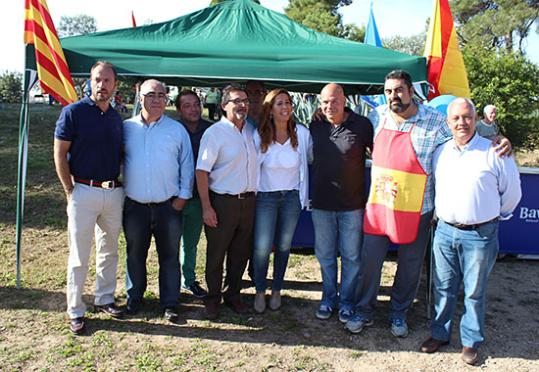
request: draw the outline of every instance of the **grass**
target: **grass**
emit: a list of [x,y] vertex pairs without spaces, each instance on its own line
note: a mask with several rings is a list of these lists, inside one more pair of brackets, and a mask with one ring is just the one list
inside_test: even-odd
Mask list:
[[[382,299],[376,325],[360,336],[349,336],[335,318],[325,322],[315,320],[313,314],[320,298],[321,278],[317,262],[311,252],[295,252],[291,254],[283,292],[283,306],[280,311],[240,316],[223,307],[218,322],[210,322],[204,319],[201,302],[186,294],[182,294],[181,317],[186,321],[175,326],[161,319],[158,301],[158,267],[155,247],[151,248],[148,260],[148,290],[145,296],[147,303],[141,316],[124,320],[113,320],[102,314],[88,313],[88,331],[85,337],[75,337],[68,333],[65,311],[65,296],[67,249],[65,199],[54,171],[52,148],[54,124],[61,108],[42,105],[30,105],[30,146],[26,192],[25,220],[22,243],[22,289],[15,289],[15,205],[17,170],[18,106],[6,104],[0,115],[0,371],[38,370],[43,371],[268,371],[402,370],[400,359],[412,357],[417,360],[414,370],[440,370],[453,364],[454,352],[435,357],[416,354],[417,346],[429,330],[417,324],[410,338],[397,343],[388,334],[385,324],[387,301]],[[524,285],[514,286],[513,281],[505,281],[514,287],[515,307],[509,307],[507,293],[495,293],[492,297],[504,299],[492,302],[492,318],[501,315],[513,318],[535,316],[539,292]],[[537,370],[537,362],[530,357],[539,347],[536,341],[525,345],[515,354],[521,366],[514,369],[510,361],[504,364],[504,355],[495,355],[497,369]],[[125,303],[125,239],[121,235],[120,242],[117,299]],[[87,304],[92,304],[95,279],[95,263],[92,256],[84,299]],[[396,263],[391,260],[385,263],[382,281],[384,295],[393,278]],[[196,269],[198,279],[204,283],[205,239],[202,235]],[[419,300],[409,316],[424,322],[425,316],[423,285],[418,296]],[[531,272],[529,278],[536,278],[536,265],[520,263],[517,270],[522,283],[527,283],[525,273]],[[504,346],[514,337],[513,326],[496,329],[497,337],[503,340]],[[252,305],[254,288],[243,290],[247,302]],[[526,330],[530,340],[538,340],[536,328]],[[504,324],[487,317],[487,323]],[[387,359],[387,351],[394,352],[392,360]],[[530,297],[517,297],[525,291]]]

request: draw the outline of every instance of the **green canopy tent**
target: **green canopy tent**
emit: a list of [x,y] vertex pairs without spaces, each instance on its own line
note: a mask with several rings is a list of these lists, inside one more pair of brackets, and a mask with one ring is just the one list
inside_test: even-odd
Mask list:
[[330,36],[310,29],[291,20],[287,16],[263,7],[250,0],[230,0],[163,23],[65,38],[61,41],[72,76],[87,76],[91,65],[98,60],[107,60],[117,67],[119,74],[129,76],[153,76],[170,84],[190,86],[213,86],[232,81],[259,80],[266,81],[268,86],[281,86],[293,91],[308,92],[318,92],[325,82],[335,82],[344,85],[348,93],[371,93],[380,91],[384,76],[391,70],[399,68],[409,71],[415,81],[426,81],[426,66],[424,58],[410,55]]
[[[317,93],[326,82],[341,83],[348,93],[376,94],[380,92],[384,82],[384,77],[389,71],[397,68],[407,70],[416,82],[426,82],[426,62],[423,58],[334,37],[314,31],[289,19],[284,15],[265,8],[249,0],[230,0],[166,22],[134,28],[123,29],[65,38],[61,42],[72,76],[88,76],[91,66],[98,60],[106,60],[115,65],[119,74],[126,76],[155,77],[169,84],[191,86],[216,86],[231,82],[251,80],[264,80],[268,87],[284,87],[291,91]],[[17,199],[17,231],[16,236],[17,272],[17,286],[20,286],[20,256],[21,234],[24,206],[24,181],[27,147],[24,140],[28,132],[27,97],[21,108],[19,163],[19,177]],[[36,70],[35,54],[33,45],[26,45],[26,70]]]

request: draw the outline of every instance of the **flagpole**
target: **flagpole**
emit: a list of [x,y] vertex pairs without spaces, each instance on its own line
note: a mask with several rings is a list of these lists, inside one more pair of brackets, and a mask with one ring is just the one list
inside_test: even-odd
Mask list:
[[30,75],[30,70],[27,69],[27,50],[28,46],[26,44],[25,49],[25,65],[23,79],[23,92],[20,115],[19,128],[18,170],[17,187],[17,199],[16,222],[16,287],[21,288],[21,249],[22,227],[24,216],[24,202],[25,186],[27,162],[29,127],[29,117],[28,110],[30,85],[33,85],[32,79]]

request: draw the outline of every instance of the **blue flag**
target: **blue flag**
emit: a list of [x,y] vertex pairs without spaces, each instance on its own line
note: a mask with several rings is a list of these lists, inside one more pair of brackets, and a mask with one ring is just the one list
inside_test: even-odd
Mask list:
[[372,45],[378,47],[382,47],[382,43],[376,24],[373,12],[372,6],[372,2],[371,1],[370,7],[369,20],[366,29],[364,43],[370,45]]

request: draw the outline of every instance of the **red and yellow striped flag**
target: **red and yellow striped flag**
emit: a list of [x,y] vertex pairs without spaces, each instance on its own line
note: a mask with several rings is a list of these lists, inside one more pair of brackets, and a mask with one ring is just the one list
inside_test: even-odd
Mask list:
[[65,58],[63,51],[45,0],[25,0],[25,25],[24,40],[25,44],[33,44],[35,48],[36,61],[37,69],[41,87],[44,92],[50,94],[59,102],[64,105],[77,101],[77,96]]
[[450,94],[461,97],[470,97],[470,93],[466,70],[462,56],[458,44],[457,36],[454,25],[452,14],[447,0],[435,0],[434,11],[430,23],[424,56],[427,58],[428,78],[429,83],[434,87],[434,91],[429,93],[429,100],[439,95]]

